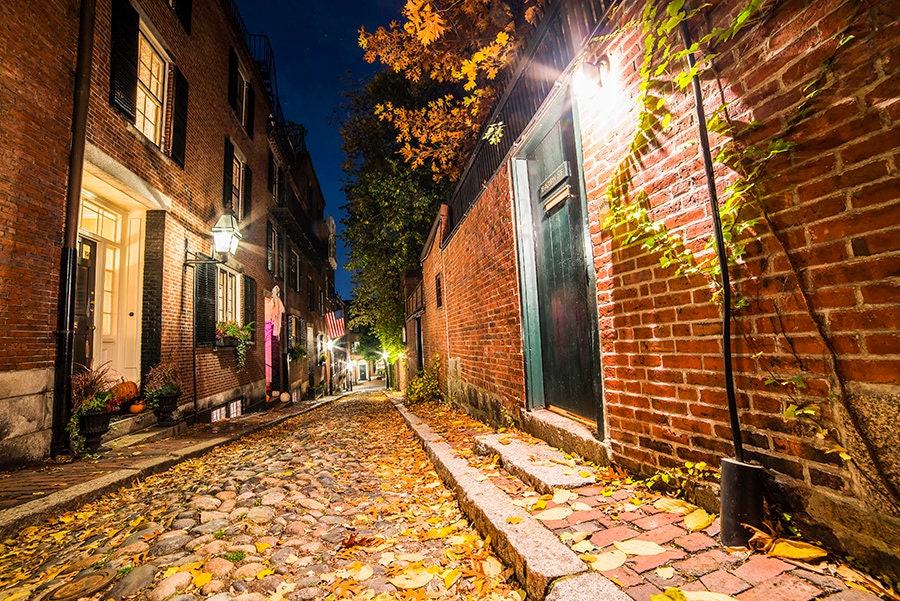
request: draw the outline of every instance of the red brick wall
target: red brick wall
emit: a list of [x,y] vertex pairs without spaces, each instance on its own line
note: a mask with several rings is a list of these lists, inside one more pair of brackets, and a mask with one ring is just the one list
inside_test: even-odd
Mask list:
[[14,2],[0,4],[0,20],[3,30],[0,40],[0,86],[3,90],[0,108],[0,216],[0,372],[52,367],[54,358],[59,266],[65,210],[69,144],[73,100],[78,11],[74,2],[52,1],[35,4]]
[[[900,345],[897,277],[900,273],[900,179],[898,175],[898,19],[892,3],[790,2],[785,2],[720,50],[716,81],[706,77],[702,85],[707,116],[725,100],[737,125],[758,121],[763,125],[745,143],[776,135],[794,119],[807,92],[802,89],[826,68],[821,93],[804,116],[781,137],[797,146],[768,165],[763,183],[765,215],[747,237],[747,256],[731,270],[740,293],[750,304],[735,315],[733,337],[735,378],[746,454],[764,465],[791,506],[831,530],[821,537],[888,564],[900,541],[888,488],[900,488],[898,447]],[[643,41],[631,27],[596,51],[609,54],[614,74],[600,98],[578,100],[591,245],[597,279],[597,303],[608,442],[614,462],[645,472],[703,459],[713,465],[733,453],[725,398],[720,313],[706,278],[678,276],[638,243],[625,246],[603,225],[608,213],[606,186],[632,138]],[[521,340],[509,179],[505,167],[498,172],[443,250],[449,331],[449,357],[461,357],[461,380],[508,405],[524,406]],[[702,256],[712,230],[703,165],[699,156],[693,97],[670,96],[673,119],[660,147],[644,156],[633,187],[649,192],[652,214]],[[825,442],[817,438],[813,427],[782,416],[790,403],[817,405],[819,425],[830,430]],[[713,25],[725,24],[743,3],[729,0],[718,3],[710,18]],[[855,38],[838,50],[839,31],[853,6],[862,11],[849,21]],[[715,172],[720,196],[736,175],[718,164]],[[828,452],[836,442],[850,450],[852,463]],[[766,381],[801,376],[803,388]],[[423,269],[433,271],[436,257],[432,252]],[[694,29],[695,39],[708,30],[705,24]],[[713,156],[723,140],[713,136]]]

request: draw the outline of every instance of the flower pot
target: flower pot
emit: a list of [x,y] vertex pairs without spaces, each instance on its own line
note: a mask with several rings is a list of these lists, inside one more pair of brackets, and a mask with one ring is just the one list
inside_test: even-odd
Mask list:
[[219,347],[236,347],[238,343],[238,339],[234,337],[225,336],[217,339],[216,338],[215,345]]
[[101,442],[101,437],[109,430],[110,424],[111,412],[103,409],[101,410],[90,411],[79,415],[79,432],[85,439],[84,447],[86,452],[91,453],[96,453],[99,449]]
[[158,419],[158,424],[162,426],[171,426],[178,422],[173,417],[173,413],[178,409],[178,401],[180,397],[180,392],[176,393],[166,394],[157,397],[157,405],[154,411]]

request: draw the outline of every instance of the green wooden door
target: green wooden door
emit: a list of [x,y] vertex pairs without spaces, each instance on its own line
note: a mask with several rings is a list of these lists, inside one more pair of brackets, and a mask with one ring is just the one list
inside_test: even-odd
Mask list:
[[526,153],[527,186],[533,231],[537,307],[544,403],[601,424],[599,364],[596,330],[593,271],[588,269],[585,250],[585,229],[578,166],[571,113],[566,112]]

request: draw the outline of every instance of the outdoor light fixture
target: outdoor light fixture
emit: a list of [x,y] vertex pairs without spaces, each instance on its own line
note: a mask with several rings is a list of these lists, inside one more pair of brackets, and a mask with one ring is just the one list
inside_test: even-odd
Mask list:
[[607,84],[610,72],[610,63],[608,58],[605,54],[595,62],[583,61],[576,70],[574,75],[575,85],[579,95],[583,97],[590,98],[596,97],[600,92],[603,87]]
[[329,339],[327,343],[326,342],[326,347],[329,352],[331,351],[335,348],[335,344],[334,340]]
[[212,230],[214,241],[214,251],[217,253],[226,253],[235,254],[239,243],[242,237],[239,230],[238,222],[235,216],[229,211],[221,216],[213,227]]

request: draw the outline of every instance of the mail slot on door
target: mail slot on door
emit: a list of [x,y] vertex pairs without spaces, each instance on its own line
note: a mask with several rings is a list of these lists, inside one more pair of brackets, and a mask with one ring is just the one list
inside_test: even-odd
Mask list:
[[545,212],[552,210],[553,208],[566,201],[571,196],[571,186],[566,182],[571,174],[568,161],[563,161],[548,177],[544,179],[539,188],[540,198]]

